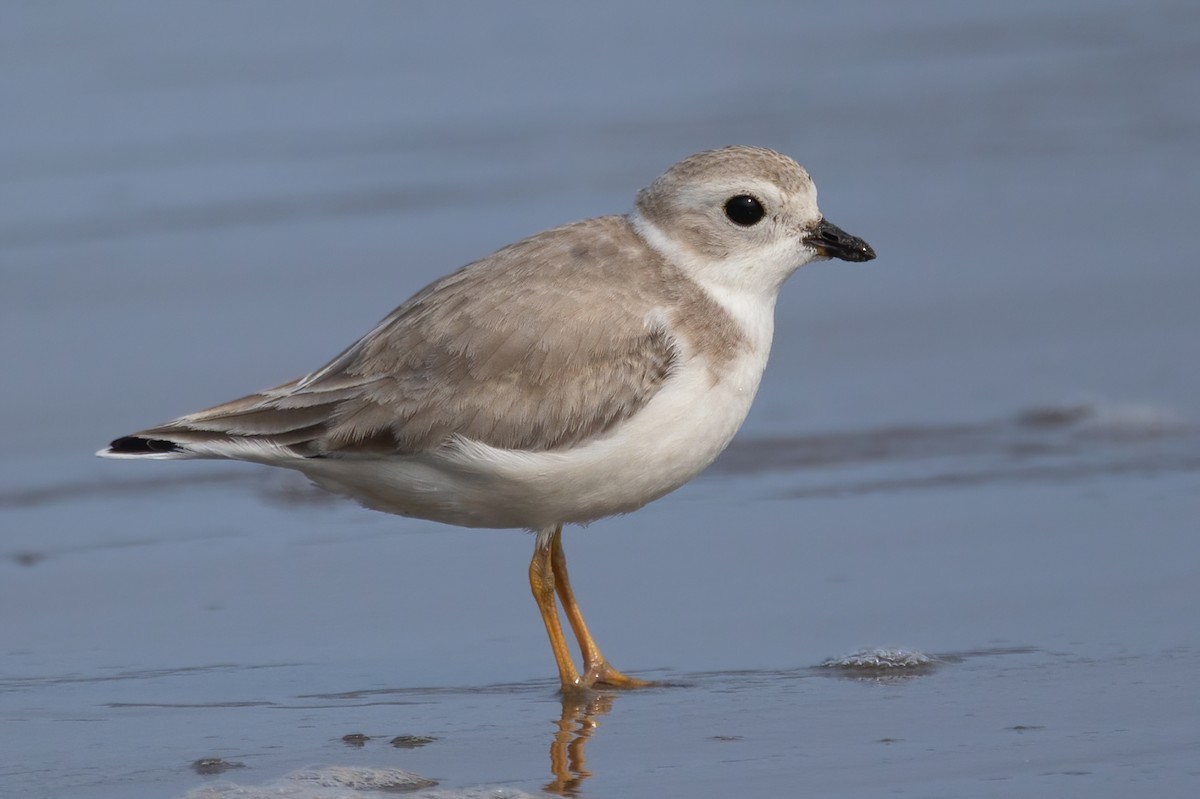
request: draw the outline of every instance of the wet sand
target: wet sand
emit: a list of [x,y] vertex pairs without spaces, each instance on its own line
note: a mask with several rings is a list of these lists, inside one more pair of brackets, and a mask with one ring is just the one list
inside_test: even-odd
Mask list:
[[[0,472],[0,795],[28,797],[297,796],[588,796],[1192,796],[1200,782],[1200,706],[1193,700],[1200,641],[1200,371],[1193,368],[1200,276],[1187,254],[1199,194],[1196,11],[1184,3],[1018,3],[1003,10],[875,2],[823,10],[773,7],[769,21],[717,3],[636,9],[640,27],[596,9],[531,14],[485,11],[467,28],[452,9],[381,7],[355,14],[256,4],[233,25],[212,13],[122,2],[60,18],[28,5],[4,25],[6,144],[0,156],[0,346],[9,376],[1,401],[9,419]],[[735,445],[696,482],[636,513],[567,532],[573,581],[594,632],[617,667],[665,686],[563,701],[524,575],[533,540],[519,531],[468,531],[368,512],[314,490],[296,476],[233,463],[102,463],[90,455],[112,436],[312,370],[428,280],[516,238],[571,219],[626,209],[635,190],[684,153],[738,140],[792,152],[814,172],[828,218],[869,240],[881,256],[869,266],[818,265],[796,274],[780,299],[775,349],[756,407]],[[896,649],[919,662],[885,669],[848,666]],[[563,36],[581,28],[618,48]]]

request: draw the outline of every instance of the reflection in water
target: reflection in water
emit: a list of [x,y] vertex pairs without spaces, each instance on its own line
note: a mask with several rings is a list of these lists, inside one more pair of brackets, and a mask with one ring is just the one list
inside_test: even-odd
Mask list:
[[577,796],[580,785],[592,774],[587,770],[585,747],[592,733],[600,724],[595,717],[605,715],[611,710],[615,696],[610,693],[580,697],[563,696],[561,717],[557,723],[558,728],[550,747],[550,764],[554,779],[543,787],[547,792],[563,796]]

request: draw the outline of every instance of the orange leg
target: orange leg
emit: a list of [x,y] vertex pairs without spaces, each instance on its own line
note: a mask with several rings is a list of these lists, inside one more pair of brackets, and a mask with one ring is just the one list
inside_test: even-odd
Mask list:
[[[580,690],[585,687],[575,667],[561,627],[555,597],[555,577],[552,565],[552,548],[547,541],[544,546],[540,537],[529,567],[529,579],[532,592],[544,622],[560,675],[561,686],[564,693]],[[562,530],[559,526],[556,535]]]
[[[561,543],[562,526],[558,525],[549,541],[550,563],[553,573],[552,582],[562,604],[564,611],[581,649],[584,666],[581,683],[586,687],[605,686],[621,688],[651,687],[654,683],[625,675],[610,665],[601,652],[588,630],[581,611],[575,599],[569,580],[565,556]],[[557,614],[555,620],[557,627]]]

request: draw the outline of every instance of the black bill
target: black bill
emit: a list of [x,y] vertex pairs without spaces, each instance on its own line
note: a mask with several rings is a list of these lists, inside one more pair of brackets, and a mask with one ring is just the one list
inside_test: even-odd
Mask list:
[[863,262],[873,260],[876,256],[874,250],[862,239],[851,235],[822,218],[813,231],[804,237],[804,242],[815,249],[821,256],[853,262]]

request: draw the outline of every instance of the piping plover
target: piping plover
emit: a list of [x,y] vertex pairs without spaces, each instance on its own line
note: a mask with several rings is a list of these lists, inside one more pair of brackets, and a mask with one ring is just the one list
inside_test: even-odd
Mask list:
[[[99,456],[150,459],[213,458],[242,460],[299,470],[319,485],[378,510],[469,527],[525,528],[537,534],[528,577],[553,649],[564,692],[599,686],[634,687],[648,684],[611,667],[589,633],[571,590],[561,542],[562,526],[630,512],[684,484],[711,463],[732,439],[747,414],[769,357],[775,299],[784,280],[806,262],[831,258],[860,262],[876,257],[870,246],[823,219],[810,176],[794,160],[768,149],[736,146],[690,155],[640,191],[629,215],[598,217],[542,232],[462,268],[417,293],[327,365],[299,379],[117,439]],[[559,619],[556,592],[583,654],[582,673],[574,665]]]

